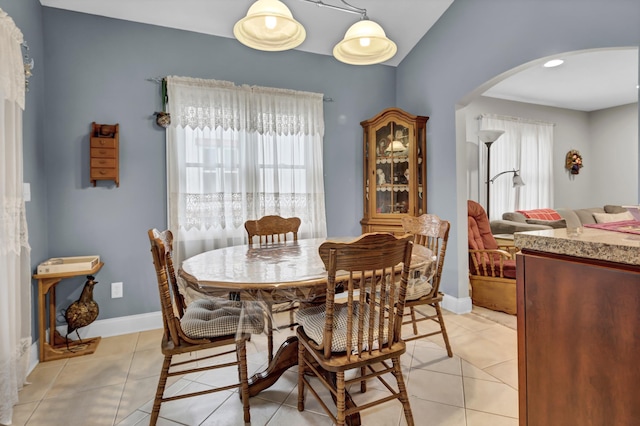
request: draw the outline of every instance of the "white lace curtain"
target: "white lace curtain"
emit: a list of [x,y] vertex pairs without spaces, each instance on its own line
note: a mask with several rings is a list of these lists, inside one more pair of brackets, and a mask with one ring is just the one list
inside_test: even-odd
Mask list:
[[[490,195],[490,220],[501,219],[504,212],[542,208],[553,208],[553,132],[554,124],[515,117],[487,114],[483,114],[480,118],[480,129],[505,130],[504,134],[491,145],[491,178],[503,171],[520,170],[520,174],[525,185],[514,189],[512,181],[513,174],[509,173],[499,177],[491,184]],[[481,176],[486,176],[487,154],[487,149],[484,144],[480,144],[480,164]],[[482,200],[486,200],[486,184],[483,177],[483,184],[480,191]]]
[[177,262],[206,250],[245,243],[247,239],[243,223],[247,220],[273,214],[285,217],[298,216],[302,222],[298,238],[326,237],[326,220],[324,196],[322,150],[324,130],[322,94],[243,85],[238,86],[231,82],[167,76],[168,110],[171,114],[172,125],[167,129],[168,150],[167,154],[169,227],[177,238],[175,253]]
[[29,361],[29,351],[31,343],[31,317],[30,313],[31,301],[30,250],[28,239],[23,188],[22,113],[25,103],[25,77],[20,44],[24,40],[21,32],[10,17],[0,8],[0,424],[11,424],[14,404],[18,403],[18,392],[25,382]]

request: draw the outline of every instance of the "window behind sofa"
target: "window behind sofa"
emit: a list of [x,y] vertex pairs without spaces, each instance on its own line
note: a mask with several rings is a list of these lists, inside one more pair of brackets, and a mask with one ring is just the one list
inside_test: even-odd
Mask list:
[[[491,146],[491,163],[490,168],[492,177],[503,171],[512,170],[520,170],[520,175],[525,184],[521,187],[513,188],[512,180],[506,175],[495,180],[490,190],[491,220],[501,219],[504,212],[519,210],[527,210],[553,207],[553,156],[554,124],[540,121],[516,117],[488,114],[483,114],[480,118],[480,129],[504,130],[506,132]],[[485,171],[480,175],[486,176],[486,166],[487,148],[480,143],[480,169]],[[486,181],[480,185],[480,199],[486,199]]]

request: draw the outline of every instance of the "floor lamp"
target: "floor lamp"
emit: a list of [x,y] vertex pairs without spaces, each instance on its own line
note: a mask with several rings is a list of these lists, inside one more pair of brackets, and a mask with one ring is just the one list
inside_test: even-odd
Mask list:
[[487,174],[486,185],[486,209],[487,217],[490,218],[490,184],[492,183],[490,171],[490,158],[491,146],[503,133],[504,135],[504,130],[480,130],[477,134],[480,140],[486,144],[487,148],[487,163],[486,170]]
[[[519,173],[521,171],[513,169],[514,170],[509,170],[501,172],[497,174],[490,179],[491,184],[501,175],[509,173],[513,173],[514,175],[512,179],[513,188],[517,188],[525,185],[525,184]],[[519,203],[519,192],[516,192],[515,206],[517,210]]]

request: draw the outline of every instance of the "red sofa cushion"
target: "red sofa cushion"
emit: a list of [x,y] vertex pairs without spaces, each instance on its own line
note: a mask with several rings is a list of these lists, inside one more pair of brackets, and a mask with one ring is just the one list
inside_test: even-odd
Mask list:
[[519,210],[515,211],[525,216],[525,217],[529,219],[536,219],[552,221],[562,219],[559,213],[552,209],[536,209],[532,210]]

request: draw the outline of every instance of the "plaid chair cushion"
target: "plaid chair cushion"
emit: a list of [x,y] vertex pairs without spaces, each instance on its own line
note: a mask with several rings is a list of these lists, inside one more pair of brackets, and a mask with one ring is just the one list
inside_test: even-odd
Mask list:
[[[408,282],[406,290],[406,296],[405,301],[416,300],[430,293],[432,289],[432,278],[436,271],[437,262],[437,258],[431,251],[431,250],[421,245],[416,245],[413,249],[415,253],[423,252],[423,256],[428,256],[430,261],[420,263],[419,261],[417,266],[413,266],[414,259],[412,259],[412,266],[410,270]],[[439,231],[439,221],[438,223],[438,229],[432,231],[436,233]],[[399,281],[395,284],[400,285]],[[398,296],[396,294],[396,301]]]
[[407,286],[406,292],[406,296],[405,300],[416,300],[430,293],[432,289],[432,286],[429,280],[423,275],[418,276],[418,277],[410,279]]
[[[325,314],[325,306],[322,305],[299,310],[296,315],[298,324],[303,327],[305,333],[318,345],[322,345],[324,336]],[[347,341],[347,328],[348,308],[346,304],[336,304],[334,307],[334,320],[333,333],[331,347],[331,352],[346,352]],[[360,304],[354,301],[353,342],[352,352],[357,353],[357,332],[360,313],[362,311],[364,316],[364,340],[368,341],[369,315],[369,306],[365,304],[362,310],[360,308]],[[378,316],[376,312],[374,326],[374,340],[378,335]],[[388,337],[385,335],[382,340],[386,343]],[[375,343],[373,349],[377,349]],[[385,323],[385,334],[387,329]]]
[[189,338],[209,338],[236,334],[237,332],[259,334],[264,332],[264,314],[260,304],[253,302],[246,302],[221,299],[199,299],[194,301],[189,305],[181,320],[182,329]]
[[[407,284],[405,301],[421,299],[420,298],[430,293],[432,289],[431,278],[435,271],[435,260],[427,265],[426,265],[410,270],[410,277]],[[396,280],[396,289],[394,293],[394,298],[396,302],[399,296],[399,289],[400,281]],[[376,292],[379,297],[380,294],[380,283],[376,287]],[[386,278],[388,284],[390,278],[388,275]]]

